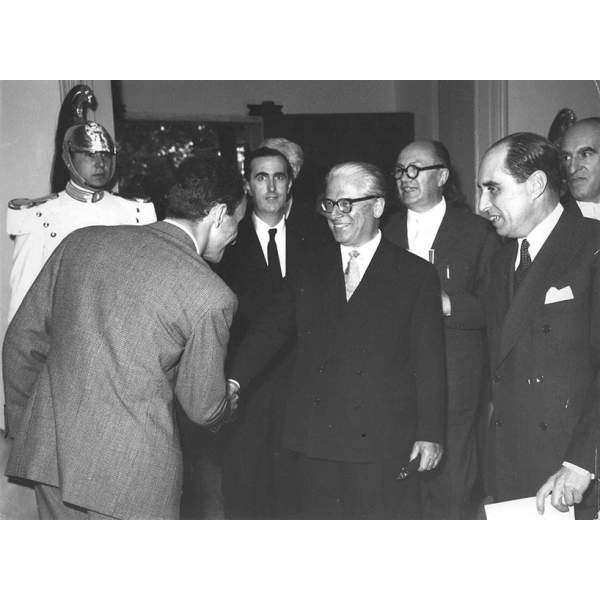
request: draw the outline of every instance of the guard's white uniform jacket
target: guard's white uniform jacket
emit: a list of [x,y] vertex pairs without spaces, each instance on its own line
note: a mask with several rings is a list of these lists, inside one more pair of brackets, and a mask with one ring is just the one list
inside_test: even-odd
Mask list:
[[13,317],[26,293],[36,278],[46,261],[61,241],[70,233],[77,229],[94,225],[148,224],[156,221],[156,215],[153,203],[140,199],[129,200],[109,192],[90,192],[69,181],[65,191],[36,200],[20,200],[10,201],[7,213],[7,231],[10,236],[14,236],[15,241],[10,278],[11,295],[9,305],[9,321]]

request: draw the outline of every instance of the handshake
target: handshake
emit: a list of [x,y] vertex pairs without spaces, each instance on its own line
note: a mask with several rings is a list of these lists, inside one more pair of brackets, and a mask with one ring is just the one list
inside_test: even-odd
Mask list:
[[232,380],[227,380],[226,385],[226,393],[215,416],[206,426],[209,431],[215,434],[219,432],[223,425],[235,422],[237,418],[237,414],[239,399],[239,384]]
[[223,423],[227,423],[234,422],[237,418],[237,413],[239,402],[239,393],[240,387],[238,383],[232,379],[228,379],[226,383],[226,388],[225,403],[226,401],[225,413]]

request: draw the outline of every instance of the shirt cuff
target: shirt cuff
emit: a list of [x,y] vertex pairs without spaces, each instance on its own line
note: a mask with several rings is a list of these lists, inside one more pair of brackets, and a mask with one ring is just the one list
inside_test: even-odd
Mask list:
[[589,472],[585,469],[573,464],[566,461],[562,462],[562,466],[569,468],[583,475],[586,475],[591,476],[591,479],[594,479],[594,474]]

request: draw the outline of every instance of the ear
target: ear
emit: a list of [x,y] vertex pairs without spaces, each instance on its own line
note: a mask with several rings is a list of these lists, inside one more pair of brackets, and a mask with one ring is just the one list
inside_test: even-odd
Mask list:
[[440,173],[439,177],[438,182],[439,187],[443,187],[446,183],[448,181],[450,172],[448,168],[442,168],[444,169],[440,169]]
[[250,185],[248,180],[246,179],[243,180],[243,184],[244,190],[246,195],[250,198],[252,197]]
[[216,228],[220,227],[226,215],[227,208],[226,204],[222,203],[218,203],[211,208],[209,212],[209,215],[212,220]]
[[384,198],[378,198],[375,201],[374,205],[373,203],[373,214],[375,218],[380,219],[383,214],[385,207],[385,202]]
[[542,195],[545,191],[547,187],[548,182],[546,173],[540,170],[537,170],[531,174],[527,180],[528,189],[532,197],[532,198],[536,199]]

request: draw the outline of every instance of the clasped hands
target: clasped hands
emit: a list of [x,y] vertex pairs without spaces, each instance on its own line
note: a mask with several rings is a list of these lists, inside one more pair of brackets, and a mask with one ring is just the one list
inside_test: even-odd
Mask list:
[[237,411],[239,403],[239,393],[240,387],[238,383],[234,380],[228,379],[226,382],[226,390],[225,399],[228,406],[228,416],[224,422],[232,422],[236,420],[237,416]]

